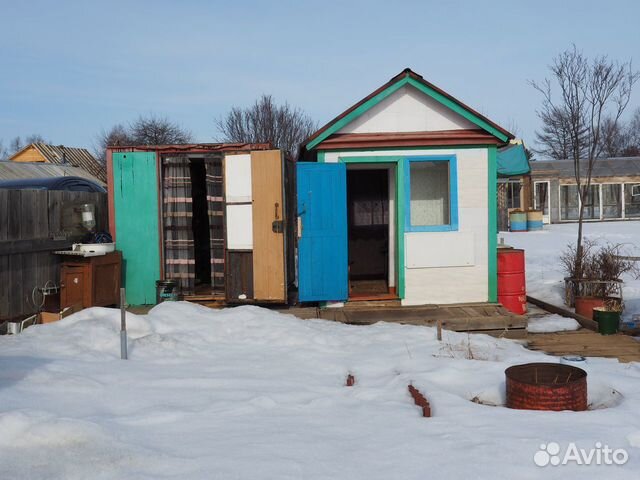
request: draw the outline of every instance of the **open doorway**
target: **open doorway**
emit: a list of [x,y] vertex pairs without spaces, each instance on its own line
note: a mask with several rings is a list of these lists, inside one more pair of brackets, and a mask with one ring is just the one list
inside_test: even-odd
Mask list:
[[393,214],[389,199],[393,197],[391,190],[393,183],[393,170],[385,166],[380,167],[359,165],[347,170],[347,204],[348,226],[349,276],[349,299],[354,300],[364,300],[395,297],[393,264],[394,258],[392,250],[393,224],[390,220]]
[[192,210],[192,228],[194,243],[195,277],[195,293],[210,293],[211,289],[211,265],[210,232],[207,199],[206,170],[203,158],[192,158],[189,163],[191,182]]

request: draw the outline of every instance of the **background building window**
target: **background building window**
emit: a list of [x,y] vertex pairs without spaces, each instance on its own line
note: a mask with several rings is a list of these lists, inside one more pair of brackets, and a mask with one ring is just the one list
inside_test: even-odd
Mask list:
[[622,211],[621,184],[604,184],[601,186],[602,190],[602,206],[603,218],[611,219],[620,218],[622,217]]
[[599,185],[590,185],[586,192],[585,199],[584,197],[585,204],[583,216],[584,219],[600,219],[600,202]]
[[579,203],[577,185],[560,185],[560,220],[578,220],[579,212]]
[[507,209],[521,209],[521,194],[522,186],[521,182],[508,182],[507,185]]
[[625,184],[625,218],[640,218],[640,184]]

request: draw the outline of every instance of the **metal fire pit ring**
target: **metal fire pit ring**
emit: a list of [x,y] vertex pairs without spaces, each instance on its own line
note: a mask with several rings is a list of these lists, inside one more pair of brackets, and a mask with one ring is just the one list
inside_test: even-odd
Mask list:
[[565,410],[582,411],[587,410],[587,373],[582,369],[569,365],[550,363],[529,363],[510,367],[505,370],[506,382],[506,403],[508,408],[533,410],[541,410],[560,411]]

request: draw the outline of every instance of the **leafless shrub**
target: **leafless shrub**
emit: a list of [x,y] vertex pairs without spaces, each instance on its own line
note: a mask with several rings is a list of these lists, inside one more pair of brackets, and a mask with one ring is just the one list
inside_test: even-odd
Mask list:
[[[565,292],[567,303],[571,305],[575,296],[593,296],[603,298],[621,295],[621,285],[622,277],[626,274],[630,274],[636,277],[640,277],[640,270],[633,260],[627,255],[624,244],[607,243],[602,246],[592,239],[585,239],[581,250],[581,259],[577,258],[577,246],[569,244],[560,256],[560,260],[563,265],[568,278],[567,287],[573,290]],[[580,273],[577,273],[576,264],[581,266]]]
[[617,244],[607,243],[598,249],[594,254],[593,264],[596,271],[599,272],[599,280],[621,280],[623,275],[630,274],[637,278],[640,274],[640,271],[634,261],[628,256],[623,244]]
[[[579,255],[576,244],[568,244],[560,256],[560,261],[564,268],[566,276],[572,279],[596,279],[595,265],[594,260],[594,255],[593,251],[597,247],[597,243],[589,238],[585,238]],[[579,272],[577,266],[581,266]]]

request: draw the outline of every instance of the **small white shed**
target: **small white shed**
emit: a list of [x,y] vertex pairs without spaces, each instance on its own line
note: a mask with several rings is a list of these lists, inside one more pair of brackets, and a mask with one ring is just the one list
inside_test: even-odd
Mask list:
[[351,300],[399,299],[403,305],[444,304],[497,301],[496,153],[498,147],[507,144],[513,135],[407,68],[387,83],[339,115],[306,140],[297,166],[298,248],[299,300],[340,302]]

